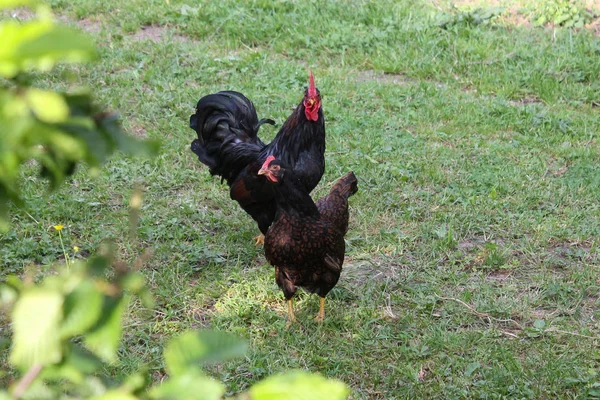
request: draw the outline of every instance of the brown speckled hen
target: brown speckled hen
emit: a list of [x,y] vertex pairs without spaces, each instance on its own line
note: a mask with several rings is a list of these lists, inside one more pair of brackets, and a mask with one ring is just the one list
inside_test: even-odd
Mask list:
[[315,321],[323,321],[325,297],[337,283],[340,276],[345,253],[344,236],[347,232],[349,215],[348,206],[348,198],[357,192],[357,179],[352,171],[347,173],[334,184],[328,195],[314,203],[307,191],[303,190],[294,171],[272,156],[268,156],[258,174],[265,176],[267,182],[274,187],[276,209],[275,218],[265,237],[264,249],[266,258],[275,268],[276,282],[283,291],[288,305],[288,325],[295,320],[292,299],[299,286],[320,296],[320,309]]

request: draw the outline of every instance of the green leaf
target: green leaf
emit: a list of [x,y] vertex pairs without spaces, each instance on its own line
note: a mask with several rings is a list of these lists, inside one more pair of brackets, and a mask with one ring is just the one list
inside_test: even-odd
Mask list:
[[159,147],[158,143],[151,140],[141,141],[133,137],[123,133],[118,115],[105,113],[95,118],[97,124],[98,130],[105,134],[121,152],[135,156],[141,156],[152,155],[156,153]]
[[138,400],[138,398],[132,394],[122,390],[113,390],[109,391],[102,395],[93,397],[88,400]]
[[535,320],[533,325],[535,329],[542,330],[545,328],[546,324],[546,323],[544,320],[538,319],[536,320]]
[[8,218],[8,196],[5,195],[4,189],[0,184],[0,233],[6,232],[10,229]]
[[32,6],[38,4],[38,1],[32,0],[0,0],[0,9],[6,9],[19,7],[28,6]]
[[145,280],[143,275],[139,273],[131,272],[126,275],[121,279],[120,283],[124,289],[132,293],[136,294],[141,291],[145,288]]
[[90,60],[93,56],[95,52],[93,41],[89,38],[78,31],[64,26],[57,25],[42,35],[31,41],[24,43],[19,49],[19,56],[29,60],[39,60],[44,63],[47,60],[53,62],[63,61],[76,62],[81,62]]
[[313,374],[303,371],[292,371],[284,374],[272,376],[254,385],[249,391],[251,400],[341,400],[346,398],[349,394],[349,390],[344,383],[336,380],[329,380],[317,374]]
[[113,148],[102,133],[96,130],[93,121],[89,118],[76,117],[78,118],[71,118],[68,122],[62,123],[58,126],[62,131],[70,134],[71,136],[76,137],[87,146],[88,152],[86,159],[87,162],[93,165],[98,165],[105,161]]
[[101,358],[108,362],[112,362],[116,360],[116,354],[121,337],[122,330],[121,321],[128,297],[114,298],[104,298],[103,310],[102,308],[101,318],[91,330],[84,334],[84,341],[89,349]]
[[127,376],[121,387],[125,390],[132,393],[137,394],[145,392],[147,387],[149,383],[150,376],[145,368],[133,374],[128,376]]
[[164,350],[164,355],[166,366],[170,374],[175,375],[180,375],[185,373],[188,368],[197,366],[203,363],[222,361],[236,357],[243,356],[246,350],[246,344],[238,338],[232,335],[221,332],[204,330],[206,331],[193,331],[187,332],[178,337],[171,340]]
[[[17,300],[19,292],[22,290],[22,287],[13,287],[10,283],[6,282],[5,284],[0,285],[0,306],[7,306],[14,303]],[[7,280],[16,278],[13,276],[9,276]]]
[[[23,399],[47,400],[54,400],[56,395],[53,389],[46,384],[40,379],[36,379],[27,388],[25,392],[22,396]],[[14,397],[11,398],[14,399]]]
[[45,122],[52,123],[57,123],[66,120],[69,115],[69,108],[64,98],[60,94],[50,91],[33,88],[29,88],[26,92],[26,97],[28,104],[36,116],[36,117]]
[[225,392],[223,384],[211,378],[205,376],[198,370],[191,368],[186,373],[171,378],[162,384],[154,387],[150,390],[150,396],[155,399],[199,400],[220,400]]
[[6,38],[0,50],[0,75],[11,78],[17,75],[28,63],[32,65],[32,61],[24,58],[20,51],[20,47],[26,43],[40,37],[52,27],[52,22],[47,20],[34,20],[23,23],[11,20],[5,20],[0,23],[0,37]]
[[120,284],[124,290],[137,296],[145,307],[149,308],[153,308],[155,303],[151,293],[146,285],[145,279],[143,275],[139,273],[132,272],[127,274],[121,279]]
[[87,262],[85,265],[86,270],[89,275],[95,277],[104,278],[110,266],[110,258],[103,256],[93,256],[87,260]]
[[73,29],[54,24],[50,18],[32,20],[22,23],[16,21],[6,20],[0,23],[0,37],[6,38],[0,50],[0,74],[8,78],[12,78],[22,71],[30,69],[37,69],[43,71],[48,71],[57,63],[62,61],[71,62],[80,62],[90,60],[94,53],[94,46],[92,40]]
[[475,371],[481,367],[481,364],[478,362],[472,362],[467,365],[464,375],[468,377],[472,375]]
[[567,14],[559,14],[555,16],[554,20],[554,24],[559,25],[563,24],[565,22],[571,18],[571,16]]
[[64,321],[61,327],[61,337],[66,338],[82,334],[93,326],[97,322],[101,315],[103,302],[103,296],[95,287],[93,282],[87,280],[81,282],[73,291],[66,296],[63,308],[64,310]]
[[77,384],[82,384],[85,380],[86,375],[90,375],[99,369],[102,365],[101,361],[91,353],[77,345],[70,346],[68,352],[59,364],[50,366],[44,369],[41,376],[44,380],[48,379],[59,380],[67,380]]
[[62,319],[62,311],[63,297],[57,292],[37,288],[24,292],[16,304],[12,314],[13,324],[13,346],[10,357],[10,362],[22,369],[26,369],[35,364],[47,365],[59,362],[62,356],[61,346],[59,334],[59,325]]

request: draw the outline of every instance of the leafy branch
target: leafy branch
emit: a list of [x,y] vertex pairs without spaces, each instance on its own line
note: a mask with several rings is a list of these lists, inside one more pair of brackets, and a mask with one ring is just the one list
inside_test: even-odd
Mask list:
[[8,212],[9,202],[22,205],[18,182],[21,175],[21,166],[25,161],[34,160],[40,165],[40,174],[49,180],[52,188],[56,188],[67,177],[75,172],[77,164],[83,162],[92,167],[100,166],[116,150],[135,155],[151,153],[156,150],[156,143],[139,141],[122,133],[118,117],[115,113],[107,112],[93,102],[90,92],[85,90],[71,93],[63,93],[31,86],[28,74],[35,71],[47,72],[59,63],[91,61],[95,56],[95,50],[92,40],[75,30],[56,24],[48,7],[33,0],[0,0],[0,10],[20,6],[35,6],[38,18],[23,22],[8,19],[0,22],[0,35],[4,38],[0,51],[0,76],[7,84],[0,87],[0,126],[2,141],[0,145],[0,230],[8,230]]

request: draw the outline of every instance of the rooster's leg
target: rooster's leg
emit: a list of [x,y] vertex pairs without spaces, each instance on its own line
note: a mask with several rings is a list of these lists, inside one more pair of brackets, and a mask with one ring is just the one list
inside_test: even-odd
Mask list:
[[293,303],[292,299],[291,299],[287,301],[288,305],[288,316],[287,327],[290,327],[292,323],[294,323],[296,320],[293,308]]
[[261,233],[260,235],[254,238],[256,247],[257,246],[262,245],[264,245],[264,235]]
[[325,297],[320,297],[320,309],[317,315],[314,320],[318,322],[323,322],[325,315]]

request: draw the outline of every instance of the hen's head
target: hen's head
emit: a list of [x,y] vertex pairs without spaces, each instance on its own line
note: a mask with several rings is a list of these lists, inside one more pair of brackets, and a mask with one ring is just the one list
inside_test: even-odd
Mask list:
[[263,175],[270,181],[274,183],[280,183],[283,177],[285,169],[281,162],[273,157],[275,156],[269,155],[258,172],[258,175]]
[[314,81],[313,75],[311,70],[309,80],[309,86],[305,93],[303,104],[305,108],[305,115],[308,120],[313,121],[318,121],[318,112],[321,107],[321,99],[319,91],[316,87]]

